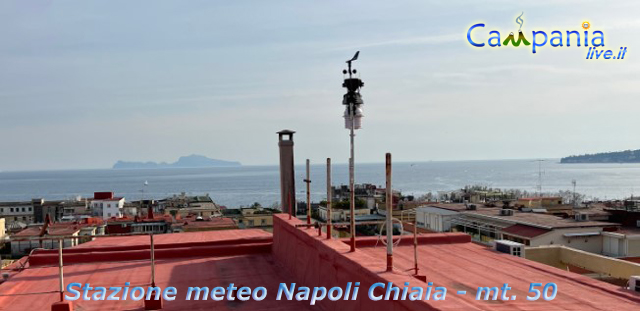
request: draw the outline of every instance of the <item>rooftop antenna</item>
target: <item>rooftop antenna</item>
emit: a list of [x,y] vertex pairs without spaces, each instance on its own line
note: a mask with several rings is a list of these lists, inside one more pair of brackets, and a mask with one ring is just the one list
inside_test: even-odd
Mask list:
[[[144,204],[144,195],[145,187],[148,186],[148,182],[146,179],[143,184],[143,186],[141,190],[140,189],[141,193],[140,208],[140,209],[137,214],[140,214],[141,212],[141,210]],[[150,208],[149,206],[148,208]]]
[[572,180],[573,190],[573,207],[576,208],[577,206],[576,188],[576,180],[574,179]]
[[538,197],[542,197],[542,173],[543,175],[542,168],[542,162],[546,161],[542,159],[538,159],[533,161],[534,162],[538,162],[538,183],[537,185]]

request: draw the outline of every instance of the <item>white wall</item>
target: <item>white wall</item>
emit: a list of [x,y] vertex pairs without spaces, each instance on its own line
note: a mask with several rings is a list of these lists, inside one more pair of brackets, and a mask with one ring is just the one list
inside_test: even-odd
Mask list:
[[[341,221],[347,221],[348,217],[350,214],[350,210],[336,209],[335,208],[331,210],[331,217],[332,221],[336,222]],[[370,215],[371,211],[367,208],[362,209],[357,209],[353,212],[355,216],[366,215]],[[327,209],[324,207],[319,207],[318,212],[320,217],[326,220],[327,218]]]
[[459,215],[444,215],[437,213],[431,213],[419,208],[416,211],[416,218],[418,225],[418,227],[438,232],[447,232],[451,231],[451,220]]
[[603,250],[603,235],[584,237],[568,237],[562,236],[566,233],[602,232],[602,227],[590,227],[588,228],[554,229],[548,233],[538,236],[530,240],[530,246],[555,245],[561,245],[597,254],[602,254]]
[[28,224],[33,223],[33,207],[29,205],[17,205],[15,206],[6,206],[0,207],[0,217],[6,218],[6,223],[7,225],[16,221],[22,222]]
[[3,239],[6,234],[6,223],[4,218],[0,218],[0,239]]
[[604,233],[603,242],[603,254],[608,256],[617,257],[636,257],[640,256],[640,235],[628,235],[610,232]]
[[[11,241],[11,250],[12,256],[28,255],[29,251],[36,248],[41,248],[39,240],[35,240],[21,241]],[[57,249],[59,244],[58,240],[43,240],[42,244],[42,248],[47,249]],[[69,238],[63,240],[63,248],[72,247],[78,245],[78,239],[73,238]],[[50,238],[47,235],[46,238]],[[74,236],[78,235],[76,233]]]
[[629,257],[636,257],[640,256],[640,238],[635,238],[631,239],[627,239],[627,252],[625,255]]
[[92,201],[91,205],[92,209],[97,210],[101,210],[101,215],[103,219],[107,219],[113,217],[122,217],[123,210],[125,200],[124,199],[117,200],[96,200]]

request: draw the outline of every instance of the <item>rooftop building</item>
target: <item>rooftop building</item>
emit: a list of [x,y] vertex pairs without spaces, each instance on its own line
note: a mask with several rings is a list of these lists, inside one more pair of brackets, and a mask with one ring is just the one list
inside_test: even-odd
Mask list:
[[78,222],[53,223],[47,222],[40,225],[32,225],[10,236],[11,248],[11,254],[15,257],[28,254],[35,249],[54,249],[58,247],[58,239],[63,238],[63,247],[72,247],[88,241],[92,240],[93,236],[104,234],[104,225],[100,219],[88,218]]
[[189,216],[184,218],[178,219],[171,226],[171,231],[175,233],[180,232],[214,231],[219,230],[225,230],[238,229],[238,224],[234,220],[230,218],[220,217],[211,217],[193,216]]
[[[417,251],[420,273],[436,286],[448,287],[447,300],[389,301],[371,301],[365,293],[373,283],[392,283],[401,289],[406,281],[412,285],[427,288],[428,284],[412,276],[414,249],[409,238],[404,238],[394,250],[394,272],[387,272],[385,247],[376,247],[377,238],[358,238],[356,252],[349,252],[349,246],[342,240],[319,237],[317,229],[300,227],[304,222],[284,214],[274,215],[274,234],[255,229],[181,233],[155,236],[156,285],[163,288],[174,285],[178,291],[177,300],[164,302],[163,310],[455,310],[566,310],[635,310],[640,302],[640,294],[613,285],[522,258],[509,255],[472,243],[469,236],[459,233],[419,235]],[[102,237],[64,251],[64,279],[66,283],[89,283],[93,286],[123,286],[126,281],[138,287],[150,285],[149,236]],[[13,264],[10,268],[26,268],[10,270],[9,279],[0,285],[0,306],[5,310],[48,310],[59,298],[57,291],[57,254],[55,250],[34,252],[31,256]],[[311,308],[308,301],[275,301],[279,283],[295,283],[299,286],[345,287],[348,282],[360,282],[360,292],[356,301],[331,301],[324,299]],[[264,301],[186,301],[185,295],[189,286],[227,287],[229,283],[252,287],[264,286],[269,293]],[[474,292],[479,287],[500,286],[507,282],[518,299],[507,301],[477,301],[474,294],[458,295],[454,291],[463,290]],[[123,300],[113,301],[93,301],[75,300],[72,305],[79,310],[139,310],[144,306],[142,301]],[[525,299],[530,282],[556,282],[559,294],[553,300],[532,302]]]
[[[489,243],[497,239],[505,239],[521,243],[529,246],[552,245],[564,245],[574,248],[602,255],[604,246],[603,242],[607,233],[617,231],[621,224],[612,222],[591,220],[589,210],[580,210],[570,217],[561,217],[549,214],[545,211],[537,211],[536,209],[522,210],[491,208],[470,204],[431,204],[418,209],[417,216],[418,225],[423,228],[440,232],[458,231],[468,233],[478,242]],[[592,213],[599,215],[597,210]]]
[[115,197],[113,192],[95,192],[93,200],[91,202],[91,207],[93,211],[93,215],[107,219],[114,217],[118,218],[123,217],[124,213],[123,211],[125,200],[123,197]]

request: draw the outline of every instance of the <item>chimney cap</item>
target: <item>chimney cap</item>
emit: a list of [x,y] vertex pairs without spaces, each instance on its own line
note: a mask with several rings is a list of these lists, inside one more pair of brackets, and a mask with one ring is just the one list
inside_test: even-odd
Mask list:
[[276,133],[279,134],[293,134],[297,132],[287,129],[283,129],[285,130],[282,130]]
[[278,132],[277,133],[279,137],[280,142],[286,142],[284,141],[292,142],[293,138],[293,134],[296,132],[294,131],[286,129],[285,129]]

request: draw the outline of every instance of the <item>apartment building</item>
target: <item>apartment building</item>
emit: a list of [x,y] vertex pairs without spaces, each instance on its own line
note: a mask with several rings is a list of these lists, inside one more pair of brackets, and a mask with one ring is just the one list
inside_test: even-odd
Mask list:
[[113,192],[95,192],[94,197],[90,205],[94,216],[102,217],[104,219],[114,218],[119,218],[123,217],[123,210],[125,202],[125,198],[121,197],[115,197]]
[[527,246],[556,245],[562,245],[597,254],[603,254],[605,249],[605,238],[609,233],[620,230],[621,224],[612,222],[590,220],[587,212],[577,212],[571,217],[564,218],[544,213],[538,213],[531,211],[526,212],[510,209],[480,207],[472,204],[436,204],[419,208],[417,214],[419,227],[438,232],[463,232],[472,236],[475,241],[488,244],[496,240],[508,240],[521,243]]
[[34,222],[34,217],[33,208],[30,202],[0,202],[0,218],[6,219],[5,220],[6,227],[15,222],[20,222],[25,224],[29,224]]

